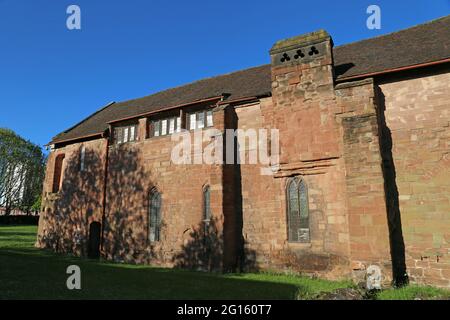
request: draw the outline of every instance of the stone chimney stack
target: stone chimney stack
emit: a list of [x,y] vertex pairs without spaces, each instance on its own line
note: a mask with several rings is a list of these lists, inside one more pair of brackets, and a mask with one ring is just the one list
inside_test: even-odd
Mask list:
[[333,43],[329,34],[323,30],[310,33],[276,42],[270,51],[272,68],[272,94],[274,113],[272,126],[280,130],[281,142],[281,151],[280,164],[302,161],[310,161],[338,156],[338,144],[336,144],[336,138],[338,134],[334,115],[336,110],[333,71]]

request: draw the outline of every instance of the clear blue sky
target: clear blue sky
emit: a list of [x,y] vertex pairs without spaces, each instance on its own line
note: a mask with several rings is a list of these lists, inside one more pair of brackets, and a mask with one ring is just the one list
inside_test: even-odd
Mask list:
[[[0,127],[8,127],[30,140],[41,145],[50,141],[51,137],[78,122],[110,101],[120,101],[138,97],[203,78],[270,62],[268,50],[276,40],[324,28],[329,32],[337,45],[392,32],[450,14],[450,0],[369,0],[312,1],[196,0],[187,1],[151,0],[106,1],[96,0],[0,0]],[[366,26],[366,8],[371,4],[380,5],[382,12],[382,30],[369,30]],[[72,3],[81,7],[82,29],[70,31],[66,27],[66,9]]]

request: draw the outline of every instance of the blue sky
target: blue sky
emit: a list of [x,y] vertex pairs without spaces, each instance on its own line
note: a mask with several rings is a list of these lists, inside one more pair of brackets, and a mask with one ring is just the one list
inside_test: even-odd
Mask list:
[[[323,28],[331,34],[336,45],[347,43],[392,32],[450,14],[450,0],[395,0],[290,1],[216,0],[167,1],[153,0],[104,1],[96,0],[0,0],[0,127],[8,127],[35,143],[42,145],[48,143],[51,137],[78,122],[111,101],[121,101],[142,96],[199,79],[267,63],[269,59],[268,52],[274,41]],[[371,3],[381,6],[382,30],[369,30],[366,26],[366,9]],[[81,9],[81,30],[66,29],[67,7],[76,3]]]

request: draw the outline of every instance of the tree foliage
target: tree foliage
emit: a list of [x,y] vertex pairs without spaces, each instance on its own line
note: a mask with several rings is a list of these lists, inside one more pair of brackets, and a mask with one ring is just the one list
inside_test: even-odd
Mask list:
[[14,209],[18,209],[28,213],[32,211],[37,211],[40,200],[42,189],[42,185],[44,177],[46,156],[44,154],[41,147],[30,142],[24,139],[11,130],[4,128],[0,128],[0,207],[4,207],[7,215]]

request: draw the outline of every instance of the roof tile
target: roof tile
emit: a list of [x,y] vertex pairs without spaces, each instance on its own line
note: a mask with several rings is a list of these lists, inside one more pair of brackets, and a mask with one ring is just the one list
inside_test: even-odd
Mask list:
[[[450,57],[450,15],[445,17],[401,31],[333,48],[336,74],[337,80],[373,73],[382,72],[387,70],[442,60]],[[270,65],[260,66],[197,81],[189,84],[159,92],[145,97],[113,104],[101,109],[78,124],[53,138],[52,144],[91,135],[101,133],[108,128],[108,122],[118,119],[125,118],[173,106],[180,105],[224,94],[230,94],[229,100],[263,95],[271,92],[271,75]]]

